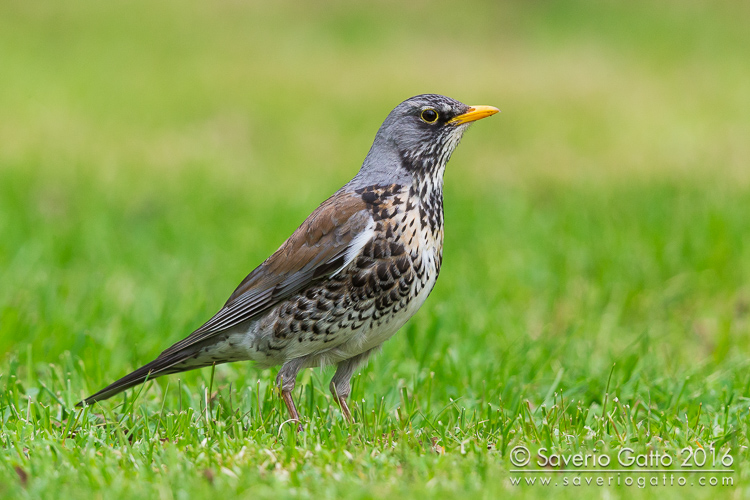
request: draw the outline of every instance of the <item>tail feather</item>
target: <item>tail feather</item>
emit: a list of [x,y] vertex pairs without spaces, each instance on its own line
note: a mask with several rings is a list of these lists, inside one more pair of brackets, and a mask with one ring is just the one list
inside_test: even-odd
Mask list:
[[116,381],[80,402],[75,406],[91,405],[95,402],[105,400],[130,388],[150,380],[162,376],[212,365],[215,361],[192,359],[198,351],[193,347],[164,356],[159,356],[158,358]]

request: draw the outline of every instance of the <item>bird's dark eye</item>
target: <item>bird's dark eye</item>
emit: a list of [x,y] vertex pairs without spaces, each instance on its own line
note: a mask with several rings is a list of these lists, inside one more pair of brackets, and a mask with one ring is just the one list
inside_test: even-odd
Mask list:
[[438,118],[438,113],[433,109],[429,108],[424,110],[423,110],[421,114],[421,118],[424,122],[429,123],[431,124],[436,122]]

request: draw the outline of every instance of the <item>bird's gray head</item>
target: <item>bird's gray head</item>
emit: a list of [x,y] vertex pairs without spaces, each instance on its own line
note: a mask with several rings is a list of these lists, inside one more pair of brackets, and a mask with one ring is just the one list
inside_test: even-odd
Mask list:
[[356,184],[386,184],[442,175],[446,164],[465,131],[472,122],[499,112],[496,108],[488,106],[469,106],[446,96],[431,94],[422,94],[406,100],[393,109],[381,126],[359,173],[352,182]]

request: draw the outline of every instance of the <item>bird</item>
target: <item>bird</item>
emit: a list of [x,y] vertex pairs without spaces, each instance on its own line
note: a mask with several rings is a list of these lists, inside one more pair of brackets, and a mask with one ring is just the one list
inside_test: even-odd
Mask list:
[[354,421],[348,403],[351,376],[421,308],[434,286],[441,268],[444,237],[443,181],[446,165],[469,125],[500,111],[493,106],[469,106],[443,95],[423,94],[408,98],[393,109],[382,123],[358,173],[317,208],[276,251],[247,276],[215,315],[185,338],[163,351],[157,358],[78,403],[77,407],[92,405],[139,384],[161,376],[228,362],[253,360],[260,369],[281,365],[275,380],[292,422],[301,423],[292,395],[299,370],[311,367],[337,365],[329,388],[346,421]]

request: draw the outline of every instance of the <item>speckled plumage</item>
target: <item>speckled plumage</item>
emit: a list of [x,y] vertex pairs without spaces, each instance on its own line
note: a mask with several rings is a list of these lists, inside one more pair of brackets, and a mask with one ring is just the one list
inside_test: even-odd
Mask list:
[[352,419],[346,401],[350,390],[349,381],[355,369],[386,341],[421,307],[435,284],[442,264],[443,230],[443,173],[451,154],[470,122],[498,112],[492,107],[471,107],[440,95],[420,95],[401,103],[385,119],[357,176],[319,206],[279,249],[245,278],[220,311],[188,337],[168,348],[156,359],[86,399],[83,403],[92,404],[156,376],[232,361],[252,360],[261,366],[283,365],[276,379],[293,420],[300,419],[290,395],[300,368],[334,364],[338,365],[330,387],[346,418]]

